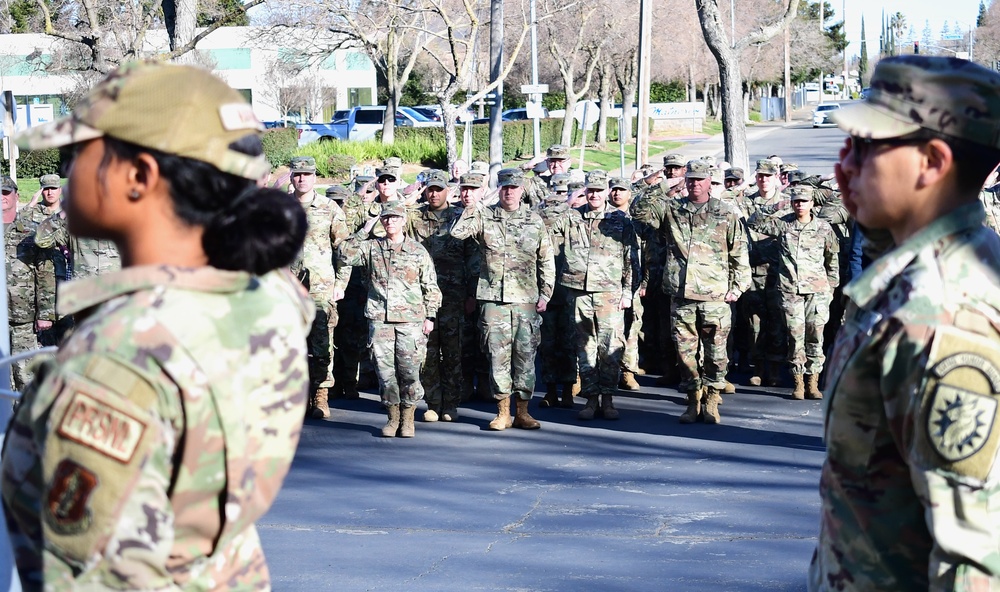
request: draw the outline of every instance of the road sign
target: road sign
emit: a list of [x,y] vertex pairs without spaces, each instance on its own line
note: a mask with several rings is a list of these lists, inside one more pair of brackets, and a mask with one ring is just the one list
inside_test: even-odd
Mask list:
[[964,34],[946,34],[948,35],[943,35],[941,36],[941,40],[960,40],[964,38]]
[[521,85],[521,92],[524,94],[545,94],[549,92],[548,85],[546,84],[538,84],[534,85]]

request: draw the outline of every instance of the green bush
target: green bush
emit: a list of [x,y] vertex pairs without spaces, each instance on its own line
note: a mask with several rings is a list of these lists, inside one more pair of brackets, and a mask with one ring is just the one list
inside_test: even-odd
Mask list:
[[762,121],[762,117],[760,112],[756,111],[750,111],[749,115],[749,119],[754,122],[760,122]]
[[[22,150],[17,160],[17,173],[19,179],[28,178],[37,178],[46,174],[59,174],[60,158],[58,149],[45,149],[43,150]],[[9,175],[9,161],[4,160],[1,167],[3,175]]]
[[322,176],[334,179],[346,181],[350,179],[351,168],[357,164],[357,160],[351,155],[337,154],[331,154],[326,158],[325,167],[326,173]]
[[264,130],[265,131],[262,137],[262,142],[265,155],[273,167],[287,165],[298,149],[298,131],[293,127]]

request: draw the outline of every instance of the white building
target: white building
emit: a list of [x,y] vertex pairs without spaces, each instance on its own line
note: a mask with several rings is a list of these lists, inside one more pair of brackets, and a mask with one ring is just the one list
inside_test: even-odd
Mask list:
[[[333,44],[319,42],[314,31],[271,33],[262,27],[221,27],[198,42],[196,51],[183,57],[185,61],[207,67],[245,95],[262,121],[273,121],[285,118],[329,121],[333,110],[373,104],[377,94],[375,68],[368,56],[360,49],[343,49],[325,53],[315,48]],[[62,98],[93,82],[78,73],[50,73],[49,69],[67,42],[44,34],[0,34],[0,90],[12,90],[18,104],[52,104],[57,116],[66,112]],[[165,52],[168,45],[165,30],[154,30],[148,32],[146,44],[149,56]]]

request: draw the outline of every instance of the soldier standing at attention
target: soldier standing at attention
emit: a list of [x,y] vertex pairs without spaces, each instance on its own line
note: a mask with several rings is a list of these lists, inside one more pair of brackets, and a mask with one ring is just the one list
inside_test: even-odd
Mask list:
[[[416,405],[423,397],[424,391],[420,379],[420,373],[427,351],[427,336],[433,331],[438,310],[442,301],[433,262],[425,248],[404,234],[406,208],[402,201],[395,200],[382,205],[381,217],[369,219],[362,229],[341,243],[338,257],[341,264],[364,269],[368,275],[368,297],[365,313],[369,321],[369,337],[388,420],[381,432],[383,437],[411,437],[415,435],[414,417]],[[385,232],[382,238],[368,239],[375,224],[380,220]]]
[[114,240],[122,257],[122,271],[69,283],[60,291],[60,311],[77,317],[76,329],[25,390],[5,440],[0,489],[17,566],[24,590],[146,590],[269,589],[271,581],[254,522],[269,509],[291,464],[299,437],[308,388],[305,340],[312,317],[312,302],[285,268],[300,250],[307,224],[301,208],[286,193],[256,186],[270,171],[260,140],[262,126],[241,94],[204,70],[179,65],[127,63],[100,82],[66,119],[31,129],[16,139],[21,149],[64,148],[71,198],[67,203],[67,222],[72,235]]
[[[476,295],[481,262],[481,252],[474,240],[466,263],[468,267],[468,283],[465,296],[462,342],[463,402],[474,398],[483,401],[493,401],[490,390],[489,365],[483,350],[479,326],[480,310],[477,304]],[[472,169],[461,177],[459,187],[460,206],[464,209],[473,208],[483,200],[488,169],[484,172],[478,165],[486,163],[476,162],[472,163]]]
[[[39,348],[36,327],[38,305],[36,283],[36,249],[31,244],[30,233],[19,232],[12,222],[16,216],[19,197],[17,184],[9,177],[5,176],[0,184],[2,188],[4,237],[5,243],[10,349],[10,353],[21,353]],[[31,380],[33,375],[29,369],[29,360],[22,360],[11,365],[11,385],[15,391],[21,391]]]
[[566,288],[574,314],[581,387],[580,396],[587,399],[586,407],[579,412],[578,420],[594,419],[600,403],[602,417],[611,420],[618,419],[619,414],[613,404],[613,396],[617,391],[624,345],[624,310],[630,307],[638,282],[635,235],[629,217],[607,202],[609,181],[605,171],[595,170],[587,173],[586,186],[587,204],[574,212],[576,216],[563,218],[553,228],[553,234],[562,235],[566,262],[558,281]]
[[[641,298],[635,297],[632,302],[632,306],[624,311],[624,349],[621,364],[622,369],[619,387],[624,390],[639,391],[640,387],[634,376],[645,373],[639,366],[639,335],[642,329],[644,309]],[[629,180],[619,177],[612,177],[609,182],[609,203],[627,217],[631,218],[630,210],[632,203]],[[641,266],[642,254],[638,247],[638,237],[636,237],[636,249],[633,268],[637,275],[632,280],[638,284],[641,280]]]
[[829,318],[832,295],[839,282],[839,242],[830,224],[812,214],[814,190],[808,186],[791,187],[788,193],[793,212],[777,218],[758,211],[746,223],[751,230],[780,239],[777,288],[780,292],[788,333],[788,359],[794,383],[793,399],[820,399],[819,379],[825,360],[823,347],[825,326]]
[[71,270],[67,251],[55,248],[40,249],[34,243],[35,233],[39,225],[47,219],[61,211],[61,199],[62,191],[59,174],[48,174],[40,177],[40,200],[35,204],[26,206],[19,211],[13,225],[17,232],[26,235],[23,245],[35,250],[36,298],[38,305],[36,327],[39,343],[44,346],[58,345],[62,336],[72,325],[72,319],[57,314],[56,307],[56,291],[59,284],[70,279]]
[[463,210],[448,204],[449,176],[442,170],[432,170],[426,175],[423,193],[426,203],[408,211],[404,232],[411,238],[419,242],[429,253],[434,264],[438,286],[441,292],[441,303],[433,330],[427,337],[427,354],[421,373],[421,383],[424,387],[427,410],[424,414],[424,421],[455,421],[462,396],[462,340],[464,311],[469,283],[469,260],[476,255],[477,246],[471,241],[454,238],[449,232]]
[[[486,207],[481,204],[466,209],[452,230],[452,235],[459,239],[473,238],[478,242],[482,257],[477,293],[481,308],[480,328],[491,367],[491,387],[498,406],[498,414],[489,424],[491,430],[503,430],[512,426],[524,429],[537,429],[541,426],[528,412],[528,404],[533,393],[535,380],[535,358],[541,335],[541,317],[552,295],[555,276],[555,269],[550,237],[539,215],[522,202],[524,176],[522,170],[510,168],[499,171],[500,200],[497,205]],[[511,420],[511,396],[516,399],[516,416]]]
[[[560,144],[554,144],[547,149],[544,161],[545,165],[545,171],[530,178],[525,179],[524,194],[524,201],[535,208],[548,197],[550,190],[550,182],[553,175],[568,173],[571,164],[568,147]],[[531,170],[543,161],[539,157],[523,165],[523,170]]]
[[309,225],[302,251],[291,266],[291,270],[310,294],[317,309],[308,338],[311,395],[307,409],[310,417],[317,419],[330,417],[328,399],[330,390],[334,385],[332,368],[333,342],[338,319],[337,302],[343,298],[350,270],[346,269],[338,276],[334,263],[336,249],[348,234],[344,213],[336,203],[324,196],[318,195],[314,189],[316,182],[316,165],[313,157],[294,157],[289,164],[293,195],[303,207]]
[[711,164],[694,159],[687,164],[686,182],[688,198],[667,201],[661,217],[650,221],[663,234],[667,255],[663,279],[664,289],[671,297],[671,314],[674,338],[684,375],[681,387],[687,391],[688,406],[680,418],[680,423],[692,423],[702,416],[705,423],[720,423],[718,408],[725,387],[728,362],[727,341],[732,322],[730,303],[735,302],[750,283],[746,236],[742,221],[734,210],[709,194],[711,183]]
[[984,211],[976,197],[983,181],[1000,159],[1000,75],[962,59],[908,55],[881,60],[872,77],[870,95],[862,102],[844,107],[833,116],[836,124],[849,134],[834,169],[845,206],[865,232],[888,231],[896,245],[859,274],[843,291],[848,301],[845,324],[838,335],[828,369],[825,432],[827,457],[822,470],[820,535],[808,578],[808,590],[994,590],[1000,588],[1000,505],[1000,462],[1000,237],[983,225]]
[[[564,287],[557,282],[550,300],[542,314],[541,339],[539,351],[543,381],[546,385],[546,393],[539,406],[573,408],[573,389],[577,379],[577,352],[575,340],[566,337],[575,334],[575,312]],[[553,229],[563,217],[577,218],[578,214],[570,208],[567,201],[569,174],[561,173],[552,176],[550,184],[551,194],[538,207],[537,212],[549,231],[553,249],[556,278],[561,273],[565,265],[565,252],[562,234],[553,234]],[[562,384],[562,398],[560,403],[558,388]]]

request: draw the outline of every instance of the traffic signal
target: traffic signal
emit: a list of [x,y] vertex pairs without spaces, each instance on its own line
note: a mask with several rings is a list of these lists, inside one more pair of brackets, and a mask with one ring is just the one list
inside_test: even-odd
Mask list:
[[914,44],[914,54],[919,54],[919,41],[915,41]]

